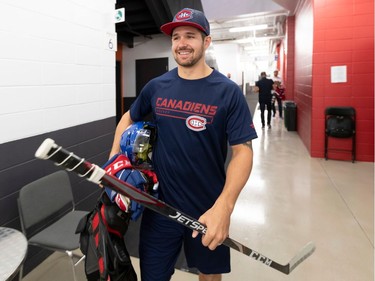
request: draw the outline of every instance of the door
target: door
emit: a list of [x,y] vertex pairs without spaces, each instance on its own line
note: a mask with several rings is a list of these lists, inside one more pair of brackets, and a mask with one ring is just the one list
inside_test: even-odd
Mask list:
[[138,97],[142,89],[146,84],[148,82],[153,78],[154,78],[163,74],[169,70],[168,65],[168,57],[164,57],[166,58],[143,59],[136,60],[136,96]]

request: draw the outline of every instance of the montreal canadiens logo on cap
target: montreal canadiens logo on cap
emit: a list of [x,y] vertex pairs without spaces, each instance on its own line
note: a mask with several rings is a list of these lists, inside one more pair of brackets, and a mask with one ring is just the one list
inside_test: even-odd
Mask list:
[[178,21],[184,21],[188,20],[192,18],[192,11],[188,9],[184,9],[182,10],[175,16],[175,20]]
[[190,129],[194,131],[202,131],[206,129],[207,120],[201,116],[193,115],[194,116],[189,116],[186,120],[186,126]]

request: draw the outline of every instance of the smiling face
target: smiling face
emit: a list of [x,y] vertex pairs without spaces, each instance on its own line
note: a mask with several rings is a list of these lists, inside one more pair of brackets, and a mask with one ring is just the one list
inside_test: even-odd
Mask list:
[[203,36],[201,32],[197,29],[193,27],[187,26],[181,26],[174,29],[171,37],[172,41],[172,52],[175,59],[178,65],[184,67],[192,67],[200,63],[204,63],[204,58],[205,50],[209,47],[211,40],[209,36]]

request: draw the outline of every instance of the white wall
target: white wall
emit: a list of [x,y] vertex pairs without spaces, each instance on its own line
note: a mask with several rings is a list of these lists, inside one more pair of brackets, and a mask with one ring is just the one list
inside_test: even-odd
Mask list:
[[68,0],[64,1],[50,0],[0,0],[0,143],[16,140],[101,119],[107,118],[115,115],[115,52],[108,47],[109,34],[115,34],[115,26],[113,22],[114,0]]
[[238,44],[214,44],[213,46],[216,60],[218,65],[218,71],[225,75],[231,72],[231,79],[238,84],[242,84],[242,71],[240,63],[240,50]]
[[247,83],[253,86],[257,80],[258,75],[257,70],[257,63],[254,58],[246,54],[242,49],[239,44],[231,44],[215,44],[214,46],[215,54],[219,69],[219,71],[225,75],[229,72],[231,75],[233,81],[240,85],[242,84],[242,74],[244,77],[244,88]]
[[250,55],[244,51],[242,49],[238,44],[215,44],[214,46],[215,54],[219,69],[219,71],[225,75],[229,72],[232,74],[232,80],[238,84],[242,84],[242,73],[244,73],[244,84],[255,85],[255,82],[258,81],[260,73],[264,71],[269,75],[273,75],[273,71],[276,67],[276,62],[274,59],[274,55],[264,56],[265,57],[254,56]]
[[171,39],[167,36],[162,34],[160,35],[153,35],[151,41],[150,39],[142,38],[135,37],[134,44],[134,48],[123,47],[123,59],[122,74],[124,82],[123,88],[123,93],[124,97],[136,97],[136,92],[135,61],[139,59],[147,59],[169,57],[169,70],[170,70],[178,66],[176,63],[171,52]]

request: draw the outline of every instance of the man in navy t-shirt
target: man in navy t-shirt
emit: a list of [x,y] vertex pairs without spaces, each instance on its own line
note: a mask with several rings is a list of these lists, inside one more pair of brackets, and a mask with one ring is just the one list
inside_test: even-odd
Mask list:
[[[141,275],[142,281],[168,281],[174,272],[174,265],[183,244],[188,265],[199,270],[200,280],[221,280],[221,274],[230,272],[230,261],[229,248],[221,245],[223,241],[229,234],[230,217],[238,197],[249,177],[252,167],[253,154],[251,140],[257,137],[246,101],[239,87],[232,81],[205,63],[205,52],[211,43],[209,23],[202,12],[186,8],[176,14],[173,21],[162,26],[161,31],[171,37],[173,55],[177,63],[178,67],[152,80],[144,87],[139,96],[122,118],[117,127],[111,152],[111,156],[119,152],[121,134],[132,122],[140,121],[151,112],[157,128],[157,138],[153,153],[154,168],[159,180],[159,198],[168,204],[194,217],[207,226],[207,231],[204,236],[150,210],[145,210],[143,214],[140,237],[140,255]],[[225,172],[228,142],[232,150],[232,157]]]

